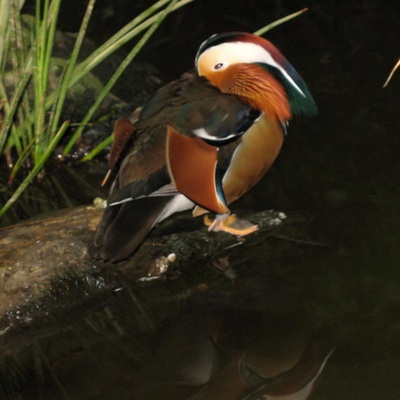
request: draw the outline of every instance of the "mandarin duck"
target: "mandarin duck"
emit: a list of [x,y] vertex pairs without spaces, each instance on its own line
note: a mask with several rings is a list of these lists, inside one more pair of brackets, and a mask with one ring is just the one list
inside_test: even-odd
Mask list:
[[127,258],[136,250],[154,226],[176,212],[192,209],[195,216],[211,212],[216,214],[214,221],[204,219],[210,230],[225,231],[239,236],[254,232],[257,227],[230,214],[229,205],[251,189],[266,173],[280,152],[288,122],[293,115],[313,115],[316,111],[316,105],[302,78],[274,45],[265,39],[249,33],[230,32],[213,35],[201,44],[195,58],[195,70],[184,74],[177,80],[162,87],[139,109],[134,112],[129,119],[121,119],[116,123],[109,163],[111,172],[116,174],[107,203],[107,207],[89,249],[93,258],[114,262]]

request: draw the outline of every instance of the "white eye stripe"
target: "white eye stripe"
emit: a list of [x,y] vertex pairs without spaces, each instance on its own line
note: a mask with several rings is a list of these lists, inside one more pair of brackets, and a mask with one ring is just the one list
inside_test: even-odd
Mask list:
[[[265,63],[278,69],[287,80],[302,96],[307,97],[293,79],[281,65],[277,63],[268,51],[258,44],[246,42],[227,42],[210,48],[204,51],[200,56],[197,63],[199,68],[200,68],[202,64],[210,66],[215,70],[221,70],[222,67],[216,68],[217,66],[221,65],[225,68],[234,63],[251,63],[256,62]],[[220,62],[221,58],[224,62]]]
[[215,65],[219,64],[218,58],[223,60],[227,63],[250,62],[254,62],[255,60],[264,61],[269,63],[273,60],[271,56],[265,49],[258,45],[253,43],[233,42],[226,42],[228,43],[223,43],[205,50],[203,54],[200,55],[199,60],[205,56],[210,57],[215,59]]

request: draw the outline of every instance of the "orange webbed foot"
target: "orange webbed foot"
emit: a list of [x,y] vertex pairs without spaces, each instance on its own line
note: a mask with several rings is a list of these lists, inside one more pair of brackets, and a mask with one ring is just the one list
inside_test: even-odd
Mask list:
[[208,230],[216,232],[221,231],[229,233],[233,235],[240,236],[244,236],[252,233],[258,230],[258,226],[253,224],[246,220],[237,218],[235,214],[217,214],[213,222],[207,215],[204,218],[204,225],[208,226]]

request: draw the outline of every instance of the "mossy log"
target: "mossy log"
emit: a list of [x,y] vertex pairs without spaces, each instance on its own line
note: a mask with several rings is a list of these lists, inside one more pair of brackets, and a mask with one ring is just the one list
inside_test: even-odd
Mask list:
[[[264,246],[268,237],[272,235],[284,234],[284,230],[295,228],[297,236],[301,242],[306,237],[299,227],[299,219],[285,217],[283,213],[272,211],[265,211],[249,216],[249,220],[259,225],[259,231],[242,240],[224,233],[209,233],[202,223],[201,219],[193,219],[189,213],[181,217],[171,219],[154,231],[130,259],[114,264],[108,264],[92,260],[87,253],[87,245],[102,215],[102,210],[94,207],[79,207],[58,211],[0,230],[0,335],[1,339],[0,350],[13,351],[16,347],[27,343],[26,328],[50,317],[54,320],[65,322],[69,315],[81,314],[95,303],[105,299],[113,292],[134,282],[161,279],[179,275],[196,265],[213,264],[229,273],[229,264],[223,265],[227,255],[238,250],[236,248]],[[235,258],[235,263],[244,263],[250,251],[242,251]]]

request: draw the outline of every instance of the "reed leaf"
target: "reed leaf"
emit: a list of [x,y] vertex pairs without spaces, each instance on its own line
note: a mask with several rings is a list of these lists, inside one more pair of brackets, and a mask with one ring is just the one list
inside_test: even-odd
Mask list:
[[166,8],[161,12],[157,14],[157,19],[153,22],[145,33],[117,68],[107,83],[97,97],[95,101],[83,119],[81,124],[74,133],[65,147],[63,152],[63,156],[69,153],[75,143],[82,133],[86,124],[88,124],[95,112],[103,101],[113,86],[135,57],[165,18],[173,9],[178,0],[172,0]]
[[[2,119],[0,119],[0,155],[14,158],[10,162],[13,166],[9,177],[11,181],[17,176],[22,166],[30,165],[32,169],[0,210],[0,217],[5,214],[39,173],[70,126],[69,122],[62,123],[61,119],[68,91],[95,67],[124,44],[146,30],[142,37],[105,86],[83,120],[74,123],[78,128],[63,154],[70,151],[84,128],[90,121],[96,110],[125,69],[168,14],[194,0],[159,0],[149,7],[120,30],[78,65],[78,57],[96,0],[89,0],[71,55],[65,65],[56,89],[49,87],[50,73],[55,64],[52,55],[61,0],[36,0],[34,17],[24,19],[24,24],[31,24],[31,35],[23,26],[20,12],[26,0],[0,0],[0,110]],[[15,88],[6,88],[4,78],[12,68]],[[90,158],[102,150],[101,146],[88,154]],[[103,149],[112,140],[107,138],[102,145]]]
[[94,158],[95,157],[109,145],[112,143],[114,136],[114,134],[112,134],[106,138],[94,148],[86,155],[82,158],[81,162],[86,162]]
[[[175,11],[195,0],[182,0],[178,1],[174,0],[167,0],[173,5],[168,7],[168,12],[162,11],[150,17],[147,12],[145,12],[146,18],[135,19],[129,23],[114,35],[102,45],[78,66],[70,83],[74,84],[82,78],[86,74],[108,57],[114,52],[146,29],[150,27],[155,23],[157,28],[161,22],[158,22],[161,17],[161,21],[166,17],[168,13]],[[162,1],[163,5],[167,1]]]
[[48,147],[44,153],[36,162],[36,163],[27,176],[14,192],[10,198],[6,203],[0,210],[0,217],[2,217],[8,210],[17,200],[41,170],[46,162],[49,158],[53,152],[55,148],[61,139],[68,128],[70,123],[69,121],[65,121],[51,141]]
[[273,22],[265,26],[254,32],[255,35],[261,36],[267,32],[284,23],[299,16],[309,10],[307,9],[309,8],[304,8],[298,11]]
[[9,109],[4,118],[0,132],[0,154],[3,154],[4,146],[8,137],[9,132],[14,121],[15,115],[18,107],[25,92],[27,86],[32,76],[32,58],[28,57],[27,63],[24,70],[20,81],[13,95]]
[[59,86],[59,92],[57,93],[55,105],[50,122],[50,134],[55,131],[60,119],[63,108],[67,94],[68,89],[71,84],[71,79],[74,68],[75,68],[79,53],[85,37],[87,29],[93,10],[96,0],[90,0],[87,7],[77,38],[74,45],[70,59],[67,63],[65,71],[62,77],[61,82]]

